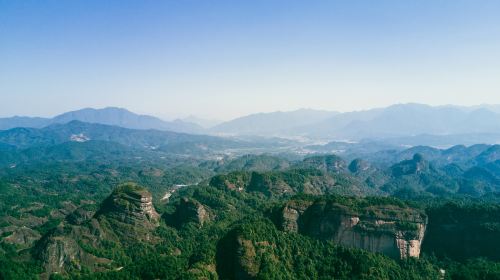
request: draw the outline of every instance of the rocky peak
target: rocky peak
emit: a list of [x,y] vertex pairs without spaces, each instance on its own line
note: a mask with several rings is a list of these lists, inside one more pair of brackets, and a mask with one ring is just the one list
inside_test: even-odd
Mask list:
[[152,231],[159,225],[159,215],[152,204],[152,196],[144,187],[129,183],[118,186],[102,204],[95,213],[95,205],[85,205],[76,209],[56,228],[45,235],[37,243],[34,251],[35,255],[44,265],[46,274],[57,273],[64,274],[73,271],[79,271],[84,267],[93,271],[101,270],[109,267],[111,260],[98,257],[87,250],[82,244],[92,248],[98,248],[104,244],[120,244],[124,245],[139,242],[153,242],[157,240]]
[[183,198],[180,202],[176,209],[172,217],[175,225],[180,226],[186,223],[193,222],[201,226],[206,223],[210,219],[209,214],[205,207],[200,203],[192,199]]
[[115,216],[124,222],[142,222],[157,223],[159,219],[159,215],[153,206],[151,193],[144,188],[135,184],[129,183],[128,184],[124,184],[116,188],[113,192],[103,203],[99,211],[99,215]]
[[82,236],[85,235],[85,230],[82,228],[62,224],[47,234],[37,243],[34,249],[35,256],[43,263],[45,271],[41,278],[48,278],[49,275],[53,273],[60,273],[64,274],[74,270],[81,270],[84,266],[94,271],[99,266],[111,263],[111,261],[107,259],[97,257],[89,253],[80,247],[79,241],[81,241]]
[[430,164],[424,158],[420,153],[416,153],[411,160],[405,160],[395,165],[391,168],[393,176],[399,177],[405,175],[418,175],[427,172],[432,171],[430,172],[435,172],[435,170],[431,168]]
[[153,206],[151,193],[144,188],[135,184],[128,183],[118,186],[113,192],[103,203],[96,215],[96,218],[101,221],[105,220],[111,225],[111,229],[119,236],[129,237],[133,239],[146,240],[150,240],[150,231],[158,226],[160,217]]

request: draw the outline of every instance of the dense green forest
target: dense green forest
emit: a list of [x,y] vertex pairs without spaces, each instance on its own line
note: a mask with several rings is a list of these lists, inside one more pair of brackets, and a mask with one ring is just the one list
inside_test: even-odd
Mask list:
[[391,153],[392,160],[387,159],[389,153],[371,155],[364,159],[319,154],[305,157],[276,154],[246,154],[246,147],[237,153],[193,157],[186,154],[139,148],[107,141],[70,142],[39,145],[27,147],[3,146],[0,175],[0,279],[500,279],[500,207],[498,160],[492,147],[484,146],[482,152],[457,149],[453,158],[446,152],[446,159],[423,148]]

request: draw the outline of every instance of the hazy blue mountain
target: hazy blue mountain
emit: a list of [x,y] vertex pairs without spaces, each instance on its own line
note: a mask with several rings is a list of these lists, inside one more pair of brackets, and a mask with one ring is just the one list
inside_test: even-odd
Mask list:
[[494,144],[500,142],[500,133],[477,133],[459,134],[439,135],[423,134],[412,136],[396,137],[390,138],[376,139],[379,141],[383,141],[384,143],[396,146],[403,146],[408,147],[421,145],[426,146],[430,146],[442,148],[446,148],[451,147],[457,145],[474,145],[478,143],[489,144]]
[[337,114],[336,112],[324,111],[308,109],[301,109],[296,111],[284,112],[260,113],[238,118],[218,125],[212,128],[211,131],[215,133],[229,134],[246,135],[277,136],[282,135],[290,135],[289,131],[302,126],[312,125]]
[[370,120],[374,118],[385,109],[379,108],[377,109],[340,113],[321,120],[315,123],[311,123],[297,126],[291,129],[290,132],[295,135],[306,135],[315,138],[333,138],[337,140],[342,140],[343,138],[342,134],[338,132],[345,127],[351,124]]
[[399,162],[412,159],[415,154],[420,154],[427,160],[436,166],[443,167],[453,164],[463,168],[468,168],[475,165],[488,163],[500,159],[497,152],[497,145],[476,144],[471,146],[457,145],[446,149],[442,149],[426,146],[416,146],[402,150],[390,150],[380,151],[369,154],[365,154],[364,158],[374,163],[384,162],[393,164]]
[[88,108],[65,113],[54,117],[51,121],[52,124],[59,123],[67,123],[74,120],[84,122],[111,125],[134,129],[151,129],[164,130],[189,133],[200,133],[204,129],[196,124],[179,120],[168,122],[152,116],[144,115],[139,115],[122,108],[110,107],[101,109],[96,109]]
[[67,123],[74,120],[85,122],[111,125],[134,129],[153,129],[194,134],[209,133],[231,135],[302,138],[307,138],[333,141],[346,140],[359,142],[368,140],[372,141],[383,141],[385,145],[400,146],[415,146],[422,145],[440,147],[448,147],[459,144],[468,145],[480,143],[494,144],[500,142],[500,107],[495,105],[485,105],[468,107],[452,106],[431,106],[419,104],[398,104],[389,107],[343,113],[307,109],[285,112],[259,113],[242,117],[213,126],[213,122],[191,116],[183,120],[165,121],[152,116],[135,114],[125,109],[111,107],[100,109],[83,109],[62,114],[51,119],[23,117],[4,118],[0,120],[0,131],[16,127],[39,128],[52,124]]
[[448,106],[432,106],[412,103],[394,105],[384,108],[378,108],[369,110],[340,113],[310,110],[301,110],[290,112],[279,112],[254,114],[223,123],[215,127],[210,131],[217,133],[248,135],[274,135],[290,137],[307,137],[312,139],[357,141],[369,139],[374,140],[383,140],[392,145],[406,145],[410,146],[425,145],[447,147],[459,144],[494,143],[500,141],[500,115],[499,106],[487,105],[470,107]]
[[460,107],[466,110],[473,110],[482,109],[486,109],[493,112],[498,113],[500,113],[500,105],[492,104],[484,104],[475,106],[467,107]]
[[40,128],[46,126],[50,124],[51,120],[47,118],[31,117],[27,117],[13,116],[15,117],[4,118],[0,118],[0,130],[5,130],[17,127],[23,127]]
[[470,107],[448,106],[432,106],[410,103],[412,104],[399,104],[383,108],[342,113],[304,109],[288,112],[259,113],[238,118],[215,126],[210,131],[217,134],[274,136],[289,137],[305,137],[310,139],[359,141],[364,140],[383,140],[387,145],[400,146],[408,146],[425,145],[443,147],[448,147],[459,144],[494,143],[500,141],[500,115],[499,106],[491,105],[485,105]]
[[40,128],[55,124],[61,124],[68,123],[72,121],[77,121],[117,126],[133,129],[151,129],[189,133],[201,133],[205,129],[194,123],[181,120],[165,121],[155,117],[147,115],[139,115],[122,108],[110,107],[98,109],[87,108],[75,111],[67,112],[50,119],[48,118],[26,117],[18,117],[4,118],[0,119],[0,130],[5,130],[18,127],[33,128]]
[[181,120],[188,123],[193,123],[198,125],[206,129],[212,128],[213,127],[221,123],[222,123],[222,121],[211,119],[207,119],[198,117],[194,115],[191,115],[187,117],[182,119]]
[[427,160],[438,166],[443,166],[451,164],[456,164],[465,168],[471,166],[488,164],[495,161],[500,160],[500,145],[492,145],[479,144],[466,147],[468,146],[459,145],[446,149],[439,149],[426,146],[418,146],[410,148],[399,153],[395,156],[394,161],[400,161],[412,158],[414,154],[421,154]]
[[419,104],[398,104],[386,108],[340,114],[334,116],[317,124],[307,127],[303,127],[301,133],[316,137],[334,137],[340,139],[349,139],[354,140],[368,138],[383,138],[406,137],[413,137],[421,135],[454,135],[484,133],[500,133],[500,114],[489,110],[485,108],[480,108],[473,110],[466,110],[459,107],[449,106],[443,106],[435,107]]

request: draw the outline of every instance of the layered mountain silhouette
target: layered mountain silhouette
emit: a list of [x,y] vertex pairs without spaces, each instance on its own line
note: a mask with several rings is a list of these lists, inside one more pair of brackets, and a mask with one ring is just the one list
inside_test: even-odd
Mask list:
[[145,147],[153,147],[168,144],[183,142],[195,142],[199,140],[218,141],[223,140],[216,137],[200,135],[193,135],[168,131],[148,130],[130,129],[117,126],[84,122],[75,120],[62,124],[54,124],[40,129],[36,128],[15,128],[8,130],[0,131],[0,142],[20,148],[23,148],[40,145],[50,145],[63,143],[68,141],[77,142],[86,142],[90,140],[109,141],[119,143],[126,146]]
[[336,112],[324,111],[308,109],[301,109],[296,111],[284,112],[257,113],[235,119],[218,125],[212,128],[210,132],[235,135],[248,135],[273,136],[288,135],[288,131],[292,130],[297,127],[308,126],[325,120],[337,114]]
[[110,125],[133,129],[151,129],[189,133],[199,133],[203,131],[202,127],[194,123],[180,120],[169,121],[165,121],[153,116],[136,114],[125,109],[113,107],[109,107],[100,109],[87,108],[75,111],[64,113],[53,118],[23,117],[18,117],[4,118],[0,119],[0,130],[5,130],[18,127],[36,128],[40,128],[55,124],[64,124],[73,121]]
[[364,139],[391,139],[397,144],[420,145],[446,145],[462,143],[469,144],[486,142],[493,143],[500,139],[500,114],[497,106],[489,105],[469,107],[449,106],[432,106],[420,104],[397,104],[390,107],[343,113],[308,110],[303,110],[251,115],[220,124],[211,130],[216,133],[228,134],[294,137],[300,136],[313,139],[346,140],[358,141]]
[[152,116],[135,114],[125,109],[112,107],[101,109],[93,109],[89,108],[65,113],[52,118],[13,117],[0,119],[0,131],[18,127],[33,128],[41,128],[56,124],[63,124],[75,121],[116,126],[125,128],[146,130],[150,129],[197,134],[212,134],[217,135],[275,137],[337,141],[383,140],[385,144],[414,146],[420,145],[437,146],[450,146],[458,144],[470,145],[480,143],[494,144],[500,142],[500,111],[496,105],[487,105],[467,107],[453,106],[432,106],[420,104],[397,104],[390,107],[342,113],[309,109],[303,109],[286,112],[256,113],[215,125],[199,120],[195,116],[183,120],[165,121]]

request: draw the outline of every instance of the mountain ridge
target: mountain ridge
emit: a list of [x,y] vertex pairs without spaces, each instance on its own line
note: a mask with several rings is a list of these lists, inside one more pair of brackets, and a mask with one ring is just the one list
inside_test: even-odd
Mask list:
[[193,117],[171,121],[164,121],[153,116],[136,114],[122,108],[108,107],[100,109],[86,108],[61,114],[51,118],[22,117],[0,118],[0,131],[17,127],[40,128],[59,123],[67,123],[74,120],[85,122],[118,126],[133,129],[152,129],[193,134],[208,134],[224,136],[251,136],[328,141],[346,141],[383,140],[402,145],[421,145],[450,146],[458,144],[468,144],[485,143],[494,144],[500,142],[500,111],[496,105],[460,106],[449,105],[443,106],[434,106],[412,103],[390,105],[388,107],[341,113],[333,111],[306,109],[251,114],[220,123],[214,126],[200,119]]
[[324,119],[330,116],[337,114],[338,112],[309,109],[299,109],[292,111],[278,111],[266,113],[257,113],[244,116],[222,123],[214,127],[210,130],[212,133],[229,134],[250,135],[267,136],[271,135],[276,136],[283,134],[288,130],[298,126],[311,124]]
[[340,113],[307,109],[285,112],[259,113],[238,118],[218,125],[210,131],[214,133],[234,135],[278,135],[282,137],[305,137],[311,139],[346,140],[359,141],[365,139],[388,139],[400,137],[416,137],[420,135],[428,135],[439,137],[458,135],[470,135],[469,138],[481,134],[500,134],[500,114],[495,105],[484,105],[467,107],[450,105],[442,106],[433,106],[415,103],[391,105],[387,107]]
[[204,128],[194,123],[181,120],[165,121],[153,116],[137,114],[123,108],[115,107],[106,107],[101,109],[85,108],[60,114],[52,118],[24,117],[15,116],[8,118],[0,118],[0,130],[6,130],[18,127],[41,128],[56,124],[64,124],[73,121],[77,121],[100,124],[117,126],[132,129],[153,129],[167,131],[190,133],[194,133],[198,134],[203,132]]

